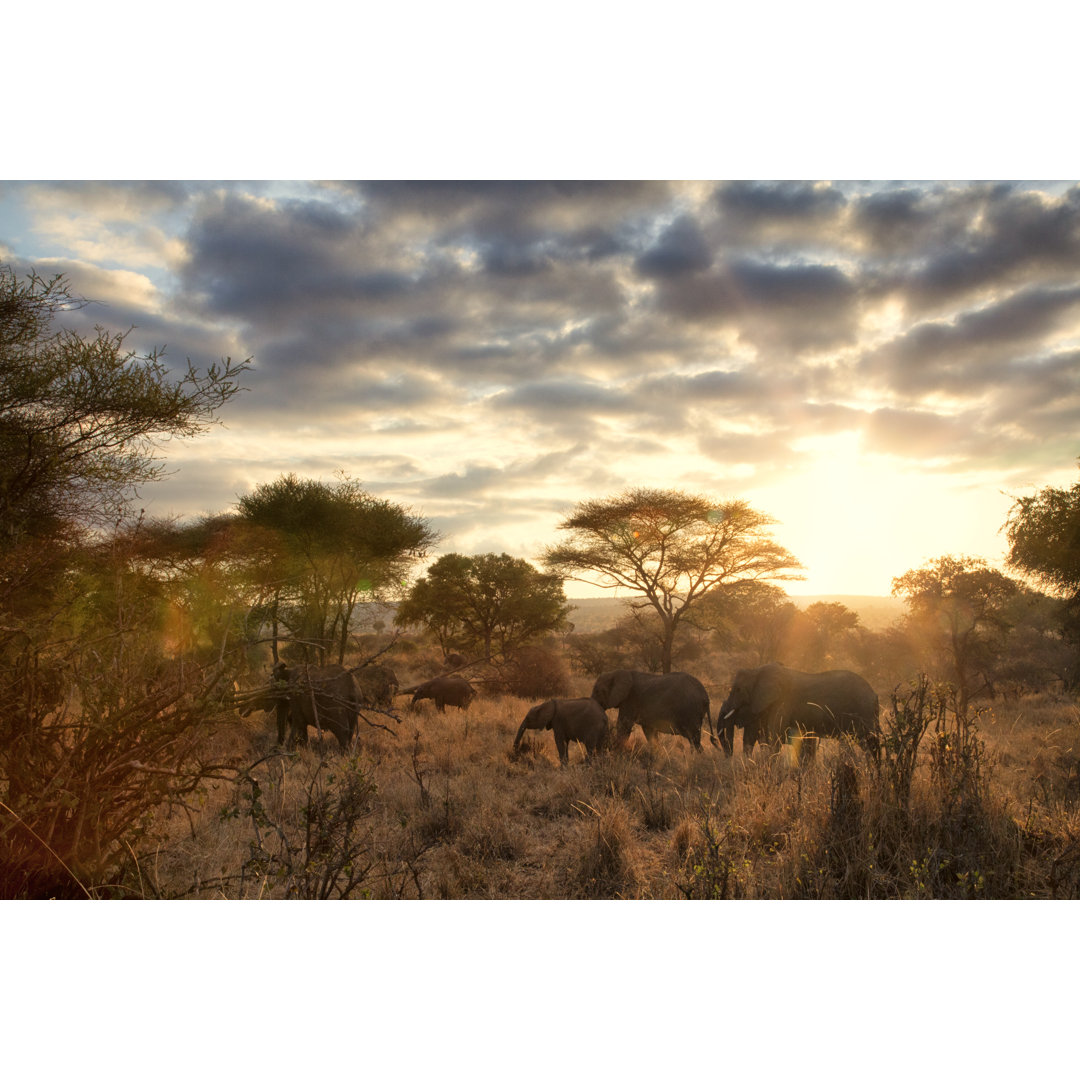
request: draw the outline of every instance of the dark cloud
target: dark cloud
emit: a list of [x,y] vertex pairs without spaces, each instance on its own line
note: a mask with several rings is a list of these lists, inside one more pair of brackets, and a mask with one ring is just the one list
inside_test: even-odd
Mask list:
[[938,244],[954,242],[953,231],[923,190],[905,188],[869,194],[853,203],[851,224],[855,235],[863,237],[873,252],[893,256],[919,250],[930,238]]
[[585,380],[564,379],[535,383],[525,383],[496,395],[491,402],[493,408],[502,410],[513,409],[525,411],[540,416],[583,414],[602,416],[628,413],[632,406],[631,400],[622,390],[603,384]]
[[668,185],[664,183],[631,181],[376,181],[347,185],[375,206],[424,213],[444,220],[449,215],[470,211],[475,219],[486,221],[510,218],[527,219],[537,215],[576,209],[591,215],[605,207],[624,214],[629,207],[652,205],[667,198]]
[[394,267],[358,265],[351,255],[363,243],[364,225],[341,209],[313,200],[271,205],[232,193],[208,201],[196,216],[187,237],[189,256],[181,272],[184,288],[203,299],[208,312],[278,325],[313,305],[320,311],[336,302],[379,303],[405,292],[410,280]]
[[1038,274],[1046,284],[1067,283],[1080,275],[1080,199],[1075,188],[1063,198],[1049,199],[1039,193],[1022,191],[1008,184],[959,189],[927,197],[927,208],[920,211],[921,227],[914,237],[919,244],[918,256],[896,282],[900,295],[917,311],[940,309],[952,303],[970,303],[996,289],[1018,286]]
[[636,269],[642,276],[654,278],[679,278],[687,274],[707,270],[713,263],[713,253],[697,223],[690,217],[684,215],[671,224],[661,235],[656,243],[640,255],[636,261]]
[[1027,381],[1038,368],[1031,361],[1046,349],[1059,333],[1074,334],[1080,326],[1080,286],[1065,288],[1034,288],[1022,290],[998,302],[958,314],[952,321],[936,320],[915,325],[866,359],[863,371],[884,381],[889,387],[902,394],[917,397],[942,392],[961,397],[979,397],[995,386]]
[[811,265],[775,265],[764,262],[746,260],[732,266],[732,272],[735,288],[748,305],[765,306],[800,310],[809,306],[847,304],[856,291],[846,275],[835,266]]
[[766,349],[778,349],[788,353],[844,345],[856,339],[860,299],[858,283],[836,266],[819,264],[775,263],[753,259],[740,259],[685,281],[665,282],[657,293],[657,307],[663,312],[681,318],[733,327],[745,341]]
[[512,277],[520,277],[541,273],[552,267],[552,260],[541,251],[528,245],[498,244],[485,244],[482,249],[483,265],[485,273]]
[[714,198],[730,229],[751,234],[775,227],[802,227],[809,223],[828,222],[836,218],[845,205],[845,196],[836,188],[809,183],[790,182],[771,184],[744,182],[730,182],[719,187]]

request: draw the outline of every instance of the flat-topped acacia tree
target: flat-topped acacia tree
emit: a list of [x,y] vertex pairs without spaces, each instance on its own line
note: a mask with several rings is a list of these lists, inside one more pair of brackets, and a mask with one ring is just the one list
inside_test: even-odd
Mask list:
[[641,595],[627,603],[636,610],[652,608],[658,616],[663,672],[670,673],[674,640],[680,624],[695,602],[733,583],[751,580],[799,580],[802,566],[790,552],[775,542],[768,530],[778,522],[740,500],[719,501],[682,491],[636,488],[608,498],[584,501],[557,527],[570,533],[570,541],[546,549],[541,558],[550,571],[608,589],[623,588]]

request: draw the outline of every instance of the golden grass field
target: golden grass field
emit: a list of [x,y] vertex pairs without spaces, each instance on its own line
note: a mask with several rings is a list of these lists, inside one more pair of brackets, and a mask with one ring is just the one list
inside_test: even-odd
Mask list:
[[[571,744],[569,767],[560,768],[551,732],[528,732],[518,754],[511,750],[516,729],[532,702],[509,696],[477,697],[465,712],[424,702],[411,712],[407,695],[395,699],[400,722],[372,714],[395,734],[361,724],[354,754],[343,756],[329,736],[298,752],[276,750],[272,719],[260,712],[221,730],[217,749],[241,764],[240,780],[213,782],[197,802],[159,822],[167,834],[154,852],[139,859],[136,891],[147,897],[250,898],[644,899],[1073,898],[1080,895],[1080,709],[1074,701],[1044,695],[986,707],[965,727],[928,728],[906,779],[898,741],[879,768],[854,747],[825,740],[814,759],[797,765],[792,747],[743,758],[738,738],[732,759],[706,743],[702,754],[670,734],[649,746],[637,728],[627,751],[610,751],[588,764],[579,745]],[[592,678],[574,677],[570,696],[589,694]],[[884,729],[891,731],[891,703],[882,695]],[[714,715],[725,688],[709,686]]]

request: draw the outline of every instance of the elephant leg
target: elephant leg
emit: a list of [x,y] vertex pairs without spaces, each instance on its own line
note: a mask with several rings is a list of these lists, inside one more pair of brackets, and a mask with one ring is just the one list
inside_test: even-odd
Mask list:
[[347,720],[342,723],[335,725],[334,732],[342,752],[344,753],[349,750],[352,739]]
[[873,730],[860,732],[857,736],[858,741],[865,751],[875,759],[875,761],[880,761],[881,746],[879,737],[877,732]]
[[304,747],[308,745],[307,723],[303,717],[290,716],[290,743],[295,746]]
[[567,739],[563,733],[559,731],[555,731],[555,737],[556,745],[560,761],[564,765],[569,765],[568,752],[568,743]]

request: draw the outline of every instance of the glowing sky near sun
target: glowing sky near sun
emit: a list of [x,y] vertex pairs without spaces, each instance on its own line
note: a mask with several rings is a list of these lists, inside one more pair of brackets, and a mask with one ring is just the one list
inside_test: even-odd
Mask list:
[[150,513],[189,515],[226,509],[253,486],[288,471],[329,480],[339,471],[428,517],[445,538],[439,550],[537,557],[575,502],[636,486],[675,487],[723,498],[743,498],[780,521],[775,534],[808,568],[798,593],[887,594],[892,578],[941,554],[1003,555],[1001,528],[1013,497],[1047,484],[1073,484],[1080,442],[1080,186],[976,183],[410,183],[0,183],[0,259],[17,270],[67,274],[75,291],[98,302],[66,318],[75,329],[136,327],[128,342],[141,351],[164,345],[174,363],[254,356],[249,388],[203,439],[165,448],[172,475],[142,495]]

